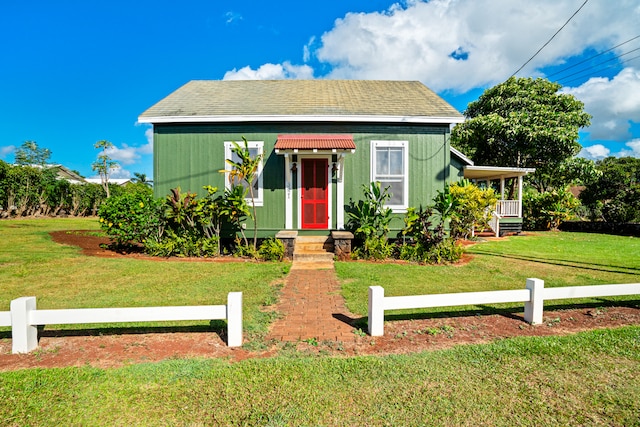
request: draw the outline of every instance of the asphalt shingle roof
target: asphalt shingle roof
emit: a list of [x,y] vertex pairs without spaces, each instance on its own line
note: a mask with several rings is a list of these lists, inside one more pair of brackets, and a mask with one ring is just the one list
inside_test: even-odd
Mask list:
[[278,116],[305,116],[321,118],[323,116],[373,116],[396,117],[432,117],[462,119],[461,114],[436,94],[421,83],[416,81],[331,80],[274,80],[212,81],[192,81],[186,84],[147,110],[140,117],[141,121],[154,123],[154,119],[212,117],[223,119],[227,117]]

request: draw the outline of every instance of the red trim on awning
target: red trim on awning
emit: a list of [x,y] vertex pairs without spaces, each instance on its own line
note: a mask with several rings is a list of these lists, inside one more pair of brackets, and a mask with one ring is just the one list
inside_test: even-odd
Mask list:
[[337,149],[352,150],[356,148],[352,135],[340,134],[287,134],[283,135],[279,135],[274,149],[286,150],[286,149],[309,150],[317,149],[318,150],[328,150]]

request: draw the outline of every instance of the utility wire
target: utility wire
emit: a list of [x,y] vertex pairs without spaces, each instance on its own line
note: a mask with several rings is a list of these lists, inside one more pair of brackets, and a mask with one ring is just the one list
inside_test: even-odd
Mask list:
[[[629,54],[637,51],[640,50],[640,47],[629,51],[625,53],[593,65],[593,66],[584,70],[581,70],[565,76],[558,79],[559,82],[573,76],[588,73],[586,74],[591,73],[591,69],[596,68],[597,66],[611,62],[621,58]],[[610,67],[605,67],[608,68]]]
[[640,38],[640,34],[607,50],[602,52],[583,60],[576,63],[556,72],[546,76],[548,78],[549,78],[562,73],[570,69],[580,65],[591,60],[607,53],[636,39]]
[[[569,84],[583,79],[583,77],[576,77],[564,83],[563,86],[568,86]],[[640,58],[640,55],[621,61],[626,64],[627,64],[639,58]],[[613,64],[599,70],[597,71],[603,71],[607,69],[612,68],[618,65],[619,64]]]
[[585,0],[584,2],[574,13],[562,26],[535,54],[520,67],[517,71],[513,73],[511,77],[513,77],[527,65],[531,61],[552,41],[555,37],[576,15],[586,4],[590,0]]

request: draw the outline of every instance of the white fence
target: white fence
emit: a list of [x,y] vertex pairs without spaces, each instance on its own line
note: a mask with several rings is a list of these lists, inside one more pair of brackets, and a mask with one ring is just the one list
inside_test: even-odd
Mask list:
[[369,286],[368,327],[370,336],[382,336],[384,332],[384,311],[389,310],[425,308],[487,304],[524,302],[524,320],[532,324],[539,324],[543,322],[543,308],[545,300],[631,295],[640,295],[640,283],[632,284],[602,285],[552,288],[544,288],[544,280],[531,278],[526,280],[526,289],[516,290],[442,294],[407,296],[384,297],[384,289],[380,286]]
[[36,297],[22,297],[11,301],[10,312],[0,312],[0,327],[10,326],[12,330],[12,353],[26,353],[35,349],[38,343],[37,326],[41,325],[60,324],[124,323],[133,322],[205,320],[227,320],[227,343],[229,347],[238,347],[242,345],[242,292],[232,292],[228,294],[227,305],[155,307],[118,308],[59,309],[51,310],[36,310]]

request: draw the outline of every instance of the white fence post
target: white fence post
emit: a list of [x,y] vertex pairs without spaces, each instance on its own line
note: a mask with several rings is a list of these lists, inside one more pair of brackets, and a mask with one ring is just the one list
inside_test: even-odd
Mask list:
[[370,286],[369,289],[368,314],[368,328],[370,336],[383,336],[384,332],[384,288],[380,286]]
[[524,317],[525,321],[531,324],[540,324],[543,322],[544,290],[544,280],[533,278],[529,278],[526,282],[526,288],[530,290],[531,293],[529,301],[525,303]]
[[38,343],[37,330],[37,325],[30,325],[30,312],[36,310],[36,297],[21,297],[11,301],[10,307],[12,327],[12,353],[27,353],[37,348]]
[[231,292],[228,294],[227,311],[227,343],[229,347],[238,347],[242,346],[243,339],[242,310],[242,292]]

